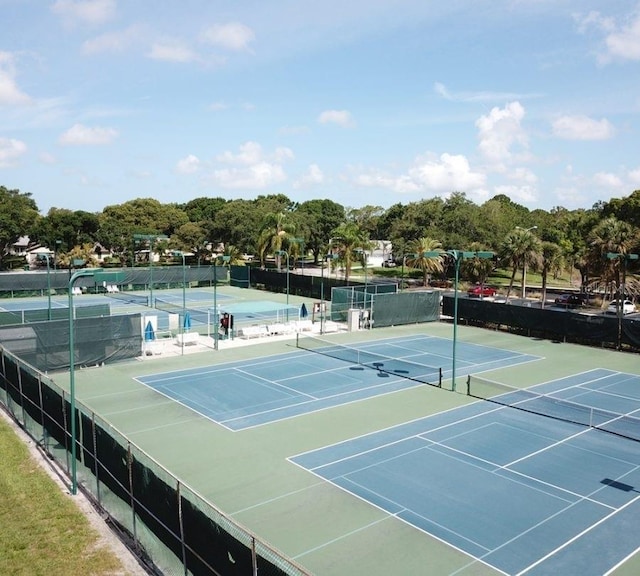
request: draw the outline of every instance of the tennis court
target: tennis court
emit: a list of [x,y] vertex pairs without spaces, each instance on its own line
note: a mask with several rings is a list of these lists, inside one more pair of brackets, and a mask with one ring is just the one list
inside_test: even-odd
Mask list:
[[[609,411],[609,420],[616,419],[611,410],[640,415],[640,377],[607,370],[594,370],[534,387],[537,394],[477,403],[293,457],[292,461],[308,471],[469,555],[470,565],[479,560],[506,574],[606,574],[638,549],[640,539],[636,524],[640,508],[640,420],[627,416],[624,428],[616,427],[612,434],[575,421],[576,406],[582,407],[581,413]],[[552,418],[534,412],[549,413],[548,403],[555,403]],[[499,405],[517,403],[522,409]],[[619,435],[636,436],[636,441]]]
[[[298,351],[282,355],[195,369],[141,376],[138,381],[172,399],[233,430],[239,430],[425,384],[440,386],[442,378],[449,374],[449,370],[442,370],[443,365],[449,366],[451,362],[451,343],[448,339],[425,336],[417,336],[409,338],[394,338],[354,344],[346,346],[311,337],[299,337]],[[535,356],[473,344],[464,344],[459,347],[458,374],[464,374],[514,365],[537,360]]]
[[[528,396],[491,382],[538,390],[600,409],[566,419],[585,421],[605,411],[632,412],[640,371],[637,355],[542,340],[465,326],[458,326],[456,393],[449,392],[452,357],[451,325],[442,322],[333,334],[311,350],[297,348],[294,340],[264,340],[193,354],[76,370],[76,397],[153,460],[224,513],[315,575],[338,576],[348,574],[494,576],[507,573],[629,576],[640,572],[640,538],[637,530],[638,442],[596,430],[526,412]],[[420,383],[417,377],[433,384],[434,368],[442,368],[442,387]],[[67,373],[54,374],[57,385],[69,389]],[[516,401],[521,409],[501,406],[501,400]],[[472,375],[470,395],[466,395],[466,375]]]

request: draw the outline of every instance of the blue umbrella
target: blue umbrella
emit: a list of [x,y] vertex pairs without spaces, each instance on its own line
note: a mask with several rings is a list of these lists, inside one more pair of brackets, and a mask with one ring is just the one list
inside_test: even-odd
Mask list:
[[305,318],[308,316],[308,312],[306,307],[304,303],[302,303],[300,311],[300,316],[301,318]]
[[184,316],[184,320],[183,325],[184,330],[190,330],[191,326],[191,317],[189,312],[186,312]]
[[145,328],[144,335],[145,341],[151,341],[155,340],[155,334],[153,326],[151,321],[148,321],[148,322]]

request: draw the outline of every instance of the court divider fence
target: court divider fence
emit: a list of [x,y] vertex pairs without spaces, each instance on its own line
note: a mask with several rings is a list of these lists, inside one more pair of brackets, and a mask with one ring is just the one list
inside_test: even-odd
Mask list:
[[358,309],[365,314],[367,327],[374,328],[438,321],[440,317],[440,291],[416,291],[396,292],[397,284],[383,284],[373,285],[370,284],[332,289],[331,320],[338,322],[346,322],[349,309]]
[[[183,271],[183,266],[163,266],[124,268],[106,268],[110,272],[117,272],[121,278],[118,282],[119,289],[124,292],[146,290],[153,284],[154,289],[174,288],[183,287],[183,278],[189,283],[196,284],[201,287],[213,286],[215,280],[219,284],[227,284],[229,280],[229,268],[225,266],[214,266],[204,266],[186,266]],[[69,281],[74,270],[64,270],[28,272],[2,273],[0,285],[0,297],[14,298],[20,296],[46,296],[48,288],[54,294],[67,294]],[[77,278],[74,285],[86,293],[106,293],[106,287],[91,276]]]
[[[73,322],[76,340],[74,347],[75,364],[79,366],[93,366],[133,359],[140,356],[142,347],[141,314],[136,314],[93,317],[82,317],[81,312],[85,307],[74,308],[75,317]],[[63,309],[66,319],[36,322],[21,325],[5,326],[0,325],[0,345],[18,356],[24,361],[42,372],[47,372],[68,369],[70,364],[70,341],[68,309]]]
[[[458,298],[458,321],[471,325],[497,329],[506,329],[514,333],[554,340],[606,347],[615,347],[632,351],[640,351],[640,319],[632,317],[619,318],[614,315],[597,314],[593,315],[574,313],[561,310],[544,309],[492,301],[464,298]],[[453,317],[454,312],[454,296],[444,295],[442,314]]]
[[[76,401],[76,431],[77,478],[79,488],[109,520],[144,565],[152,572],[169,576],[185,575],[276,576],[284,575],[305,576],[309,573],[226,515],[178,479],[89,408]],[[47,376],[0,346],[0,404],[69,479],[71,472],[71,414],[69,394]]]

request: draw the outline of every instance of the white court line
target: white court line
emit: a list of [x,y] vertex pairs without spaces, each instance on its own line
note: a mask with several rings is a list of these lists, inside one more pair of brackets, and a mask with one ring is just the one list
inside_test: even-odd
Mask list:
[[638,547],[638,548],[628,555],[617,564],[604,574],[603,576],[608,576],[612,574],[621,566],[625,563],[636,554],[640,551],[640,547]]
[[563,544],[547,554],[534,563],[527,567],[516,575],[517,576],[524,574],[530,570],[543,562],[578,539],[592,530],[596,527],[605,522],[615,515],[640,499],[640,494],[627,503],[601,519],[590,526],[567,541]]
[[255,384],[263,383],[267,383],[273,388],[279,388],[290,392],[294,392],[298,395],[308,398],[312,400],[318,400],[318,398],[312,394],[308,394],[284,385],[280,384],[279,382],[273,381],[238,368],[237,367],[234,371],[255,379],[259,381]]
[[[386,515],[381,521],[392,518],[402,522],[412,528],[428,535],[435,540],[443,544],[465,556],[472,559],[471,565],[478,562],[496,570],[502,574],[508,575],[504,572],[494,567],[459,547],[454,545],[440,537],[414,525],[411,523],[388,512],[376,504],[367,500],[337,484],[320,476],[323,481],[330,484],[352,496],[381,511]],[[364,529],[381,522],[377,521],[353,531],[319,546],[301,553],[292,558],[296,559],[300,558],[310,553],[327,545],[341,540]],[[298,465],[301,469],[316,475],[313,471]],[[293,465],[297,465],[294,461]]]
[[[249,415],[222,420],[221,422],[232,422],[253,417],[267,414],[277,411],[285,411],[290,408],[294,408],[306,404],[328,400],[364,391],[374,390],[377,388],[386,387],[390,384],[404,381],[413,382],[404,378],[393,380],[376,385],[344,392],[315,400],[306,400],[303,402],[298,402],[277,408],[253,413]],[[331,404],[314,410],[310,410],[302,414],[298,413],[290,415],[284,416],[268,423],[278,422],[301,416],[302,415],[307,415],[338,407],[347,406],[356,402],[360,402],[365,398],[359,398],[352,400],[336,404]],[[424,384],[414,382],[414,383],[397,390],[391,390],[383,393],[373,394],[365,399],[374,398],[380,398],[386,395],[424,386]],[[257,427],[265,424],[268,422],[262,422],[252,426],[243,427],[243,430]]]

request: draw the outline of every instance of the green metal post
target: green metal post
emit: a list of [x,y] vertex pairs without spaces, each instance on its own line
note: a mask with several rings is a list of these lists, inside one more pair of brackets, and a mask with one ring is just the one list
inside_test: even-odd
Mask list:
[[460,263],[462,259],[462,254],[455,250],[450,252],[454,259],[455,266],[454,289],[454,312],[453,335],[452,366],[452,391],[456,392],[456,359],[457,337],[458,309],[458,291],[459,273]]

